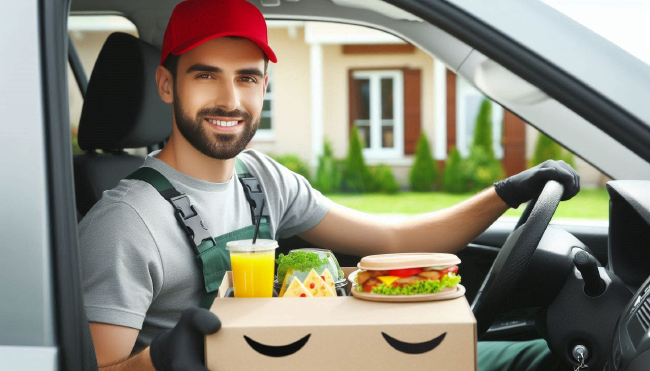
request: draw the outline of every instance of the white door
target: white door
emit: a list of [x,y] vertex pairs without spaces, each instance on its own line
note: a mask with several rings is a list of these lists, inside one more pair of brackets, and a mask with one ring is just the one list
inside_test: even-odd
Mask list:
[[353,83],[357,85],[358,97],[350,97],[357,100],[358,108],[353,123],[358,129],[363,148],[364,157],[368,159],[390,159],[402,157],[404,153],[403,102],[403,73],[399,70],[381,70],[377,71],[354,71],[353,76]]

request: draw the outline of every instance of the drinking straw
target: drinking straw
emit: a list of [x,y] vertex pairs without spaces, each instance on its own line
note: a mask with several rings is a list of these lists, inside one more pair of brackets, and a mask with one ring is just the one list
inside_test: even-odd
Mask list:
[[262,215],[265,204],[265,200],[264,198],[261,206],[260,213],[258,217],[258,222],[257,220],[256,228],[254,233],[254,237],[252,243],[253,244],[255,244],[258,233]]

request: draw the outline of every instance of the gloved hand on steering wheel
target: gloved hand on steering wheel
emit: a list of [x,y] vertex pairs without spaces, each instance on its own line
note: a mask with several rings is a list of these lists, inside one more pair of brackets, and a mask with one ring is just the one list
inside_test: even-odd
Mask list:
[[495,183],[495,190],[499,197],[509,206],[516,209],[520,204],[528,201],[540,193],[547,181],[552,180],[556,180],[564,186],[564,193],[561,200],[566,200],[570,199],[578,193],[580,189],[580,176],[570,165],[563,161],[547,160],[547,161],[513,176]]
[[175,327],[160,334],[153,339],[150,348],[150,357],[154,368],[158,371],[208,371],[204,364],[204,343],[205,335],[216,333],[221,327],[221,323],[217,316],[207,310],[199,308],[190,308],[185,311]]

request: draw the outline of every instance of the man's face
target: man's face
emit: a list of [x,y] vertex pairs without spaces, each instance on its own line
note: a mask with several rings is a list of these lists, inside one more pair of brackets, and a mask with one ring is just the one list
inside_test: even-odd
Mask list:
[[257,45],[246,39],[217,38],[206,42],[183,54],[178,63],[176,81],[173,87],[173,109],[177,127],[184,138],[204,155],[220,160],[231,159],[243,150],[253,137],[259,126],[265,91],[268,79],[264,74],[264,54]]

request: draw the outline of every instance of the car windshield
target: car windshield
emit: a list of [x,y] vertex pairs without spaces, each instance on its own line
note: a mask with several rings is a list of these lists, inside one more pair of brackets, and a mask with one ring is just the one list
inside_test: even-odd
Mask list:
[[[585,161],[569,152],[511,112],[489,99],[467,81],[447,68],[434,57],[394,36],[371,28],[335,23],[296,21],[268,21],[269,41],[278,55],[278,64],[268,64],[269,79],[259,128],[250,146],[307,178],[313,186],[337,203],[382,217],[394,219],[449,207],[502,179],[549,159],[562,159],[574,166],[581,175],[583,190],[572,202],[572,207],[562,204],[556,215],[556,220],[576,222],[585,220],[606,222],[608,215],[608,197],[604,185],[610,179]],[[127,32],[137,37],[138,33],[134,25],[124,18],[116,16],[70,16],[69,34],[77,50],[86,74],[90,75],[102,45],[111,32]],[[83,99],[76,86],[73,73],[69,73],[71,130],[75,144]],[[504,218],[516,220],[524,208],[507,211]],[[146,156],[147,148],[127,149],[132,154]],[[314,112],[323,112],[320,117],[314,117]],[[328,82],[319,86],[318,81]]]
[[650,2],[646,0],[601,0],[597,1],[579,0],[540,0],[606,39],[650,66],[650,22]]

